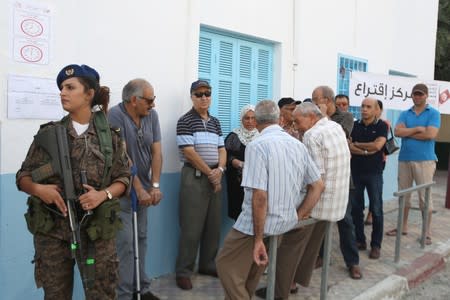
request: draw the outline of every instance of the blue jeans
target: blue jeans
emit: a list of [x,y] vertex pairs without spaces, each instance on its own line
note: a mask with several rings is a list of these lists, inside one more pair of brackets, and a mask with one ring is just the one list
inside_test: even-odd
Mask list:
[[345,215],[343,219],[337,222],[339,232],[340,248],[343,255],[346,266],[349,268],[352,266],[359,265],[359,255],[358,250],[356,245],[355,230],[354,224],[352,218],[352,204],[354,196],[355,191],[351,188],[349,194],[349,199]]
[[383,203],[382,199],[383,181],[382,173],[377,173],[373,174],[352,174],[353,181],[355,186],[355,196],[352,203],[352,216],[355,227],[356,241],[360,243],[366,243],[366,238],[364,232],[364,191],[366,188],[369,199],[369,205],[373,220],[371,240],[370,246],[373,247],[381,248],[383,233]]

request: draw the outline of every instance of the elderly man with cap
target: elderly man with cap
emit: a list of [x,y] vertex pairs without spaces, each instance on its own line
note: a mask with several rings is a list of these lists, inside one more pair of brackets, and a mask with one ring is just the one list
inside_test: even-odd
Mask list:
[[[89,66],[72,64],[63,68],[57,78],[62,107],[68,113],[62,120],[45,124],[41,126],[16,177],[18,189],[30,195],[28,199],[29,211],[25,214],[30,232],[34,235],[35,259],[35,279],[37,287],[44,289],[44,299],[72,299],[74,272],[74,255],[80,271],[85,292],[85,299],[116,299],[116,287],[118,279],[115,236],[121,225],[119,218],[114,217],[119,214],[118,199],[127,189],[130,174],[128,161],[123,144],[118,133],[110,129],[105,116],[109,101],[109,89],[99,83],[99,73]],[[54,146],[62,155],[50,155]],[[59,158],[70,156],[69,162]]]
[[297,101],[292,98],[288,97],[283,97],[285,98],[281,98],[278,102],[278,106],[280,110],[280,126],[289,134],[297,139],[301,139],[301,133],[294,127],[293,118],[292,114],[297,105],[301,103],[301,101]]
[[[395,135],[402,138],[401,148],[399,154],[398,177],[398,188],[401,190],[411,187],[414,181],[416,185],[432,182],[435,173],[437,157],[435,153],[435,139],[438,133],[440,126],[440,112],[427,104],[428,92],[428,88],[424,83],[419,83],[414,86],[412,90],[412,98],[414,105],[407,110],[402,112],[397,122],[395,129]],[[405,204],[402,234],[406,235],[408,231],[407,226],[409,210],[411,206],[411,193],[405,197]],[[426,238],[425,243],[428,245],[432,243],[431,238],[431,219],[433,206],[430,197],[430,204],[428,214],[428,220]],[[423,213],[424,203],[424,190],[419,190],[419,197],[420,206]],[[392,229],[385,234],[392,236],[396,235],[396,229]]]
[[[141,299],[159,299],[150,292],[150,280],[145,271],[145,267],[147,247],[147,218],[149,206],[158,204],[162,198],[162,194],[159,188],[160,177],[162,166],[161,135],[158,113],[154,110],[155,104],[154,87],[146,80],[137,78],[130,81],[125,85],[122,91],[122,102],[111,108],[108,114],[108,119],[111,125],[120,129],[121,135],[126,144],[127,153],[137,170],[137,174],[132,181],[138,198],[137,219],[138,235],[139,271]],[[132,299],[135,288],[135,278],[134,250],[132,213],[130,197],[125,196],[120,199],[121,211],[120,216],[124,225],[117,235],[117,250],[119,258],[119,283],[117,287],[118,299],[123,300]]]
[[218,119],[210,115],[208,110],[211,104],[211,86],[207,81],[197,80],[191,84],[190,94],[193,105],[192,109],[182,116],[177,122],[177,141],[181,160],[184,164],[181,172],[180,201],[179,217],[180,223],[180,230],[179,251],[176,264],[176,282],[178,287],[185,290],[193,289],[190,277],[194,269],[198,249],[200,245],[198,270],[200,274],[217,276],[215,260],[219,245],[221,218],[221,183],[226,164],[226,151],[220,123]]

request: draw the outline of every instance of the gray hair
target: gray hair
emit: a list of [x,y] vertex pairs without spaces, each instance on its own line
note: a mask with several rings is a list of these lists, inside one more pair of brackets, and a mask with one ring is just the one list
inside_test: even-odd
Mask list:
[[293,113],[295,114],[298,113],[302,115],[303,116],[307,116],[311,114],[313,114],[318,117],[319,117],[319,119],[323,117],[323,115],[321,111],[315,104],[308,102],[304,102],[302,103],[296,107]]
[[122,91],[122,101],[125,102],[130,102],[132,96],[142,97],[143,95],[143,90],[146,88],[152,88],[152,86],[149,82],[144,79],[139,78],[135,78],[137,79],[130,80],[124,87]]
[[259,102],[258,102],[255,108],[255,118],[257,123],[260,124],[277,124],[279,120],[280,115],[280,111],[278,106],[274,101],[270,100],[263,100]]
[[334,102],[335,100],[335,96],[334,92],[332,88],[328,86],[320,86],[315,89],[316,90],[318,89],[322,91],[322,95],[323,97],[328,99]]

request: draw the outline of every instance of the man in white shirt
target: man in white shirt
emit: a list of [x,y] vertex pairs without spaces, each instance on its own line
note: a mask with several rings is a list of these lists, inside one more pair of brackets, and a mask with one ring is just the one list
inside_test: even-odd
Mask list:
[[[241,214],[224,241],[224,245],[216,260],[218,274],[225,291],[225,299],[251,299],[260,278],[268,261],[267,251],[264,242],[265,237],[282,234],[291,230],[297,224],[298,220],[307,217],[318,200],[324,187],[318,170],[304,145],[288,134],[278,125],[279,117],[279,109],[274,101],[264,100],[257,104],[255,111],[257,127],[261,135],[247,145],[245,156],[246,165],[243,171],[242,185],[245,191],[244,201]],[[308,192],[305,197],[301,197],[301,188],[309,184]],[[253,260],[248,259],[253,256]]]

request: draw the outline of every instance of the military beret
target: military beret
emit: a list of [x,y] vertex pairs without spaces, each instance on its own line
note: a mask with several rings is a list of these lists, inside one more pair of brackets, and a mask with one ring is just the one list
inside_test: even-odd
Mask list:
[[63,68],[59,73],[56,80],[58,88],[61,89],[61,84],[67,79],[73,77],[80,77],[88,79],[94,86],[91,87],[96,88],[94,87],[98,86],[100,77],[97,71],[94,69],[86,65],[80,65],[72,64]]

